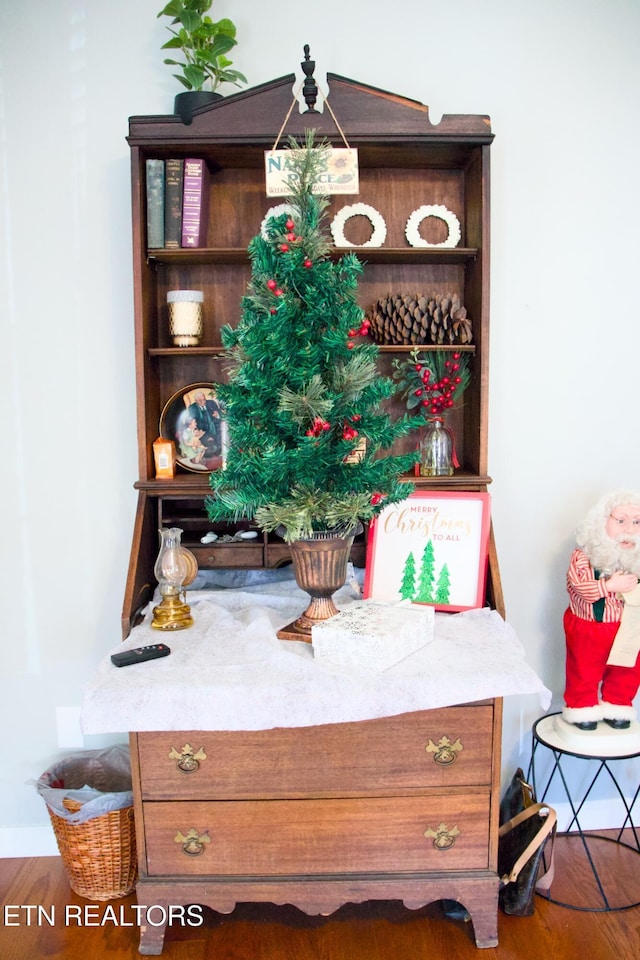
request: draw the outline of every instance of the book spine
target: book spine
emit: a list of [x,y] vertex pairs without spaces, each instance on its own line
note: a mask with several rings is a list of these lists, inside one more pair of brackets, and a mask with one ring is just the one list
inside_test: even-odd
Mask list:
[[166,159],[165,164],[165,199],[164,222],[164,248],[179,248],[181,244],[183,189],[183,159]]
[[164,182],[165,174],[163,160],[149,158],[146,162],[146,188],[147,210],[147,245],[148,249],[157,248],[162,248],[164,244],[164,198],[165,186]]
[[182,218],[182,232],[181,241],[182,247],[196,248],[206,246],[207,240],[209,185],[208,180],[208,172],[204,159],[192,158],[185,158],[184,166],[183,207]]

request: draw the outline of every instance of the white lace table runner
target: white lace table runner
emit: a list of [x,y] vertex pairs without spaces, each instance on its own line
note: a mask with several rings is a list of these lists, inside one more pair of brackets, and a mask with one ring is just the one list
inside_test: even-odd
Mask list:
[[[167,635],[150,628],[150,613],[126,640],[111,649],[83,691],[82,728],[85,734],[164,730],[248,730],[306,726],[364,720],[509,695],[538,693],[543,711],[549,708],[551,693],[525,661],[524,650],[513,629],[494,611],[484,609],[455,614],[436,614],[434,640],[385,671],[340,667],[315,659],[311,644],[277,640],[276,631],[304,611],[310,598],[290,580],[253,588],[193,591],[188,596],[195,622],[194,627]],[[166,642],[173,652],[168,657],[125,668],[113,667],[110,653],[158,642]],[[358,598],[349,586],[344,586],[333,598],[341,610]]]

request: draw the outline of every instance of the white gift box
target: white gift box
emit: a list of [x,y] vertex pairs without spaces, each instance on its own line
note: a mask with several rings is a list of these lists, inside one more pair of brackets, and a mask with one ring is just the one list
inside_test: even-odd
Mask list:
[[435,609],[429,605],[389,605],[366,601],[357,601],[333,617],[312,627],[312,647],[316,659],[340,665],[365,667],[377,671],[384,671],[426,645],[433,640]]

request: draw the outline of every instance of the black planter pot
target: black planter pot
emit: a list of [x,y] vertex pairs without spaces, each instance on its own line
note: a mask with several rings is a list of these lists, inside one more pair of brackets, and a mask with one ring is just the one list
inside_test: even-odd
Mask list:
[[222,99],[222,95],[211,91],[185,91],[175,96],[174,105],[174,114],[178,115],[185,125],[190,125],[192,121],[192,115],[194,110],[218,100]]

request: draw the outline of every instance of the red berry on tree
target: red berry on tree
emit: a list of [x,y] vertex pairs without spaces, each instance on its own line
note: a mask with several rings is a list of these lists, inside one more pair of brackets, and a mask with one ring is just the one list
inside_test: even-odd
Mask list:
[[290,218],[286,221],[285,225],[286,229],[290,231],[294,229],[295,225],[294,221]]
[[273,279],[271,279],[267,281],[267,287],[274,292],[277,287],[277,282]]
[[349,350],[352,350],[354,347],[355,346],[353,342],[348,340],[346,345]]
[[312,261],[309,259],[305,259],[304,264],[303,262],[304,267],[308,269],[312,267],[313,265]]
[[288,252],[289,250],[289,244],[287,243],[282,243],[280,246],[280,250],[283,252]]

